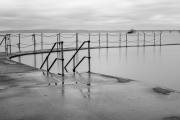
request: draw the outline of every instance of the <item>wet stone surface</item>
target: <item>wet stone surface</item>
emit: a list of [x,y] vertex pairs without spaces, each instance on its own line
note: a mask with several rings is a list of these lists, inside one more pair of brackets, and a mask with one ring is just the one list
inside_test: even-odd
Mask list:
[[[102,74],[96,73],[91,72],[91,73],[78,73],[80,74],[76,73],[81,77],[83,77],[87,79],[89,78],[94,80],[90,81],[95,83],[98,82],[96,83],[101,82],[103,83],[110,82],[112,83],[113,82],[117,83],[115,82],[120,83],[127,83],[131,81],[135,81],[134,80],[123,78],[112,76]],[[90,76],[88,75],[90,74]]]
[[[64,77],[60,76],[54,74],[48,75],[37,69],[29,66],[17,63],[17,64],[6,63],[0,61],[0,119],[10,120],[11,119],[30,119],[51,120],[55,119],[68,120],[179,120],[180,110],[180,95],[178,92],[164,89],[156,86],[148,85],[144,83],[133,80],[122,78],[106,75],[95,73],[85,73],[69,74]],[[173,92],[173,94],[169,93]]]
[[162,119],[165,120],[180,120],[180,117],[174,116],[170,117],[169,117]]

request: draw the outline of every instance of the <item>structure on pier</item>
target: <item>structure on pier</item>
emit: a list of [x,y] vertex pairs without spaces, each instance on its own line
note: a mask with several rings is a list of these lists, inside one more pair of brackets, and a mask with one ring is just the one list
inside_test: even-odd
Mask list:
[[136,32],[133,28],[126,33],[131,34],[132,34]]

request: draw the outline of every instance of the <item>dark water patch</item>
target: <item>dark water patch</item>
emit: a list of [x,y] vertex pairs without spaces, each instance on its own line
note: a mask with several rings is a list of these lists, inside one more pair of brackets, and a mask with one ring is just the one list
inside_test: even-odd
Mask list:
[[176,92],[175,91],[162,88],[158,87],[152,89],[154,90],[154,91],[158,93],[160,93],[164,95],[168,95],[172,92]]
[[162,120],[180,120],[180,117],[174,116],[170,116],[172,117],[167,117]]
[[122,78],[113,76],[107,75],[96,73],[91,72],[91,74],[95,74],[103,77],[116,79],[118,82],[123,83],[128,83],[126,82],[134,81],[134,80]]

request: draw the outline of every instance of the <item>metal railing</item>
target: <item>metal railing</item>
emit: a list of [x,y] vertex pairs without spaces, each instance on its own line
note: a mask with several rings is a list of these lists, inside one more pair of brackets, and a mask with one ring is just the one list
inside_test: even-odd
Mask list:
[[[75,53],[68,62],[65,66],[64,69],[65,67],[66,72],[68,72],[66,68],[71,61],[73,60],[73,71],[74,73],[76,69],[82,61],[86,58],[88,58],[89,70],[88,72],[90,72],[90,57],[91,59],[90,54],[90,41],[85,41],[84,41],[79,48],[78,50],[77,48],[77,51]],[[86,42],[88,43],[88,57],[84,56],[76,66],[75,65],[75,57],[76,55],[82,47]]]
[[[64,76],[64,61],[63,48],[63,41],[59,42],[55,42],[53,46],[50,51],[46,57],[46,58],[40,68],[41,70],[44,65],[46,61],[47,64],[47,72],[48,74],[50,70],[54,64],[57,60],[61,60],[62,62],[62,74],[60,75]],[[59,47],[61,43],[61,50],[62,54],[61,55],[61,59],[59,58],[55,58],[55,59],[49,68],[48,61],[49,57],[53,50],[56,44],[57,46],[59,43]],[[58,50],[58,49],[57,48],[57,50]]]
[[8,49],[7,51],[8,47],[7,43],[6,38],[7,40],[6,36],[11,34],[8,34],[4,35],[0,35],[1,36],[3,37],[2,42],[1,40],[0,47],[5,40],[5,47],[4,45],[5,49],[5,53],[9,54],[8,53]]
[[0,36],[4,36],[0,44],[1,45],[5,39],[6,38],[5,35],[0,35]]

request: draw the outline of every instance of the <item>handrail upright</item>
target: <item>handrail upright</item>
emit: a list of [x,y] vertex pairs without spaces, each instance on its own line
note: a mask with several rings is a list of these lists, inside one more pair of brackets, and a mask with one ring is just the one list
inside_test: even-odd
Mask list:
[[[63,41],[61,42],[61,46],[62,58],[62,76],[64,76],[64,60],[63,47]],[[59,42],[59,44],[60,44],[60,43]]]

